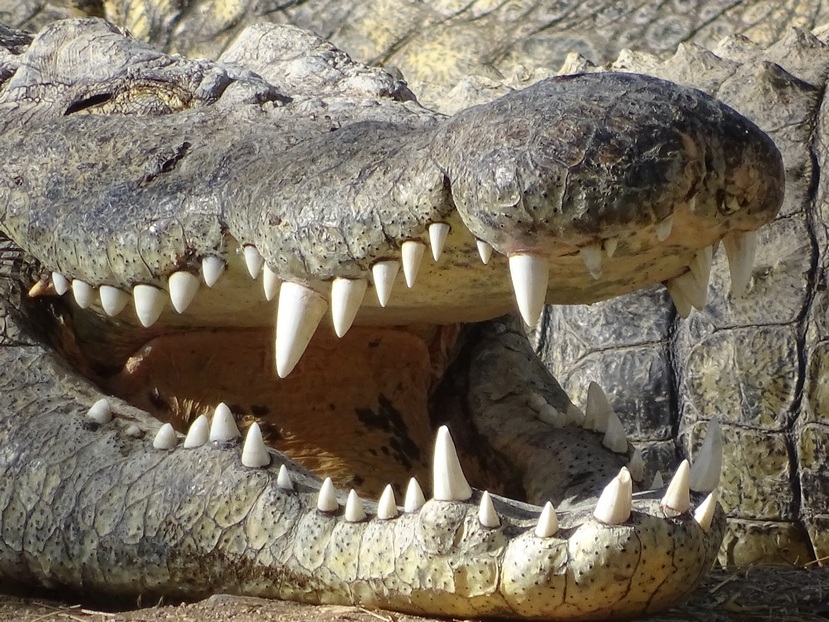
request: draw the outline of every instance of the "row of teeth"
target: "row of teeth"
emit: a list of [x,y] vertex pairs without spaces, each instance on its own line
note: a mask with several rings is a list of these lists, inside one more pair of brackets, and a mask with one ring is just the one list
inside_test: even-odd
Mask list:
[[[328,298],[314,289],[298,283],[284,282],[265,264],[262,256],[253,245],[244,246],[244,258],[249,275],[255,279],[262,273],[266,300],[270,301],[279,294],[276,333],[276,367],[278,376],[284,378],[292,371],[304,352],[329,306],[336,336],[343,337],[350,328],[361,306],[368,287],[368,279],[337,278],[333,280]],[[549,280],[549,263],[545,257],[532,253],[517,253],[509,256],[509,267],[518,308],[525,323],[534,327],[542,312]],[[665,283],[679,314],[687,318],[693,306],[701,311],[707,303],[708,288],[714,249],[713,245],[697,252],[688,272]],[[405,241],[401,248],[401,260],[381,260],[372,266],[373,282],[381,307],[387,306],[401,263],[408,288],[414,285],[426,247],[422,241]],[[756,233],[732,233],[723,239],[731,270],[733,294],[739,296],[745,289],[750,279],[756,247]],[[139,284],[134,286],[132,296],[137,317],[144,327],[151,327],[163,312],[167,296],[163,290],[151,285]],[[173,308],[183,314],[193,300],[200,286],[199,277],[187,271],[177,271],[168,278],[169,295]],[[60,273],[52,272],[54,290],[61,296],[71,288],[77,305],[85,309],[93,303],[95,289],[80,279],[70,281]],[[596,279],[600,278],[603,254],[613,257],[618,239],[614,238],[581,249],[580,254],[590,274]],[[104,285],[98,288],[101,306],[106,314],[113,317],[119,314],[130,301],[129,294],[113,286]],[[215,284],[225,269],[225,262],[214,255],[202,259],[202,279],[209,288]],[[450,227],[444,223],[433,223],[429,228],[430,245],[435,262],[440,258]],[[670,236],[672,216],[656,225],[656,233],[661,242]],[[493,248],[479,239],[477,243],[480,256],[485,265],[490,260]]]
[[[706,533],[710,528],[716,505],[722,458],[722,436],[718,423],[712,419],[697,459],[692,467],[687,459],[680,464],[661,501],[661,506],[667,515],[676,516],[691,511],[690,490],[709,494],[694,512],[694,518]],[[437,433],[433,463],[433,499],[440,501],[468,501],[472,496],[472,490],[462,470],[453,441],[446,426],[441,426]],[[595,519],[609,525],[617,525],[629,520],[632,509],[632,477],[628,468],[624,466],[602,492],[593,513]],[[232,411],[222,402],[216,407],[211,424],[203,414],[193,422],[183,442],[184,449],[200,447],[209,442],[226,443],[241,437]],[[242,448],[241,461],[245,467],[255,469],[269,467],[273,458],[263,440],[259,425],[254,422],[250,426]],[[553,505],[547,501],[539,516],[535,532],[541,538],[552,537],[558,530],[558,519]],[[325,478],[317,496],[317,510],[328,513],[337,512],[340,508],[331,478]],[[483,527],[494,529],[501,525],[501,520],[493,505],[490,494],[484,490],[479,505],[478,518]],[[400,515],[392,487],[388,484],[379,499],[376,516],[380,520],[392,519]],[[403,513],[417,512],[425,503],[425,497],[416,479],[410,478],[403,506]],[[152,445],[159,450],[174,450],[181,438],[167,422],[157,432]],[[360,522],[368,518],[360,498],[353,489],[349,493],[344,510],[345,521]],[[88,410],[87,418],[103,426],[112,420],[111,406],[106,399],[101,399]],[[285,490],[295,489],[284,463],[278,471],[277,486]]]

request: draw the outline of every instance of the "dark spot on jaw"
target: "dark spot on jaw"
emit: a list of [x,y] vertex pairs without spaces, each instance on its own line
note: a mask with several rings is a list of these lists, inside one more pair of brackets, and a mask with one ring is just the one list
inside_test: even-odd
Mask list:
[[160,394],[157,389],[153,389],[148,392],[148,398],[153,407],[160,411],[166,412],[170,410],[169,404],[167,402]]
[[270,412],[269,408],[265,405],[251,405],[251,411],[254,416],[259,417],[266,417]]

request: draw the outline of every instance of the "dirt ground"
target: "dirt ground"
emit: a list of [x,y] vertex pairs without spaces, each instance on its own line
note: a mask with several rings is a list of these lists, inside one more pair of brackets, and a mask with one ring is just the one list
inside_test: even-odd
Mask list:
[[[149,607],[140,607],[127,611],[103,611],[90,605],[66,603],[29,596],[0,595],[0,621],[29,622],[381,622],[433,622],[429,619],[408,615],[341,606],[311,606],[249,598],[216,596],[200,602],[170,605],[162,603]],[[718,622],[733,621],[816,622],[829,620],[829,567],[820,568],[766,567],[714,571],[684,605],[659,616],[647,618],[653,622],[684,621]]]

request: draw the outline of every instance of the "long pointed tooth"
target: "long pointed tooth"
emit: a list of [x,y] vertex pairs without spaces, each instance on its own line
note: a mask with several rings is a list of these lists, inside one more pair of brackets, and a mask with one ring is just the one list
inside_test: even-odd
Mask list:
[[645,462],[641,451],[639,448],[635,448],[628,465],[628,468],[634,481],[642,482],[644,478],[645,468]]
[[363,301],[369,283],[364,279],[357,279],[337,278],[332,282],[331,291],[331,314],[335,332],[338,337],[343,337],[352,325]]
[[257,422],[253,422],[248,430],[242,451],[241,461],[244,466],[252,468],[260,468],[268,466],[271,460],[270,455],[264,442],[260,427]]
[[225,270],[225,262],[217,256],[205,256],[202,260],[202,275],[205,285],[210,288],[214,286]]
[[175,431],[170,423],[166,423],[161,426],[156,435],[153,442],[153,446],[155,449],[168,450],[174,449],[179,441]]
[[409,482],[404,503],[404,512],[411,513],[417,511],[425,504],[425,498],[421,488],[416,479],[412,477]]
[[622,424],[617,414],[611,408],[607,423],[607,428],[602,443],[607,448],[616,453],[627,454],[628,446],[628,441]]
[[252,279],[257,279],[264,263],[263,258],[256,247],[252,245],[246,245],[244,248],[244,259],[247,270]]
[[593,279],[600,279],[602,272],[602,248],[600,244],[594,244],[592,245],[580,248],[580,255],[588,271]]
[[717,419],[713,418],[709,422],[705,439],[691,468],[690,475],[690,488],[695,491],[704,493],[714,491],[719,483],[722,468],[723,448],[722,430]]
[[553,536],[558,531],[559,527],[555,510],[551,502],[547,501],[539,517],[538,523],[535,530],[535,535],[540,538],[547,538]]
[[319,491],[317,503],[317,509],[322,512],[335,512],[339,507],[336,497],[334,487],[330,477],[326,477]]
[[412,288],[416,280],[426,247],[426,245],[421,242],[409,240],[402,244],[402,262],[405,279],[408,288]]
[[529,326],[535,326],[542,312],[546,296],[549,273],[549,265],[547,259],[538,255],[527,253],[519,253],[509,257],[510,273],[518,307],[525,324]]
[[348,496],[345,508],[344,515],[345,520],[349,522],[361,522],[367,518],[362,502],[355,490],[351,489]]
[[107,285],[102,285],[99,289],[99,294],[102,308],[109,317],[114,317],[121,313],[126,306],[130,301],[129,294],[115,287]]
[[433,470],[433,495],[435,500],[450,501],[465,501],[471,497],[472,491],[463,473],[453,441],[447,427],[442,425],[438,430],[435,444]]
[[140,284],[133,287],[133,299],[136,315],[144,328],[150,328],[157,320],[161,314],[164,308],[166,295],[163,291],[153,286],[144,284]]
[[285,465],[283,463],[280,467],[277,477],[277,485],[280,489],[285,490],[293,490],[294,486],[289,473]]
[[673,213],[655,225],[656,235],[659,242],[665,241],[670,235],[672,230],[673,224]]
[[671,279],[663,283],[665,286],[673,302],[678,314],[683,318],[688,318],[691,312],[692,306],[685,296],[683,290],[679,287],[675,281],[677,279]]
[[661,471],[657,470],[653,477],[650,489],[654,490],[662,488],[664,486],[664,482],[663,477]]
[[745,233],[731,232],[723,238],[723,242],[729,263],[732,284],[731,291],[733,296],[738,297],[744,294],[751,278],[756,251],[757,237],[757,231]]
[[707,533],[710,531],[711,525],[716,509],[718,498],[718,490],[714,489],[705,499],[696,510],[694,513],[694,518],[704,532]]
[[275,298],[279,290],[281,282],[278,276],[266,265],[264,265],[263,272],[263,286],[266,300],[271,301]]
[[220,403],[215,409],[210,429],[209,441],[226,442],[242,436],[239,431],[232,413],[225,403]]
[[201,414],[191,425],[187,433],[184,443],[184,448],[195,448],[203,446],[208,441],[210,425],[206,416]]
[[88,308],[92,301],[94,294],[94,290],[90,284],[78,279],[73,279],[71,286],[76,305],[82,309]]
[[181,315],[188,308],[195,296],[198,290],[200,282],[197,276],[185,271],[177,271],[169,277],[168,282],[170,297],[173,308]]
[[619,524],[627,520],[630,516],[632,504],[632,483],[630,474],[624,466],[618,475],[604,488],[593,514],[596,519],[607,524]]
[[376,262],[372,267],[373,279],[378,299],[381,307],[385,307],[389,300],[394,282],[400,269],[400,263],[394,260]]
[[433,257],[435,262],[438,261],[442,253],[450,228],[449,224],[443,223],[434,223],[429,226],[429,231],[430,243]]
[[313,290],[297,283],[285,282],[281,287],[279,296],[276,329],[276,369],[280,378],[285,378],[294,368],[307,347],[327,309],[328,303],[322,296]]
[[681,514],[688,511],[691,507],[689,483],[690,466],[688,460],[683,460],[672,479],[662,500],[661,505]]
[[51,276],[54,289],[56,293],[60,296],[64,294],[69,290],[70,286],[69,280],[61,274],[57,272],[52,272]]
[[591,381],[588,387],[587,399],[585,407],[585,411],[584,428],[598,432],[605,433],[608,428],[608,424],[612,410],[608,400],[602,388],[595,382]]
[[377,518],[381,520],[386,520],[396,517],[399,513],[396,504],[394,493],[391,485],[387,485],[382,494],[379,501],[377,511]]
[[706,290],[710,279],[710,275],[713,259],[714,249],[713,245],[699,250],[696,252],[694,257],[690,263],[689,267],[699,283],[705,284]]
[[488,528],[496,528],[500,526],[501,522],[492,502],[491,497],[488,491],[484,491],[481,498],[478,516],[481,525]]
[[619,239],[618,237],[612,237],[604,240],[602,244],[604,250],[608,258],[612,258],[616,251],[618,245]]
[[491,258],[493,251],[493,247],[488,243],[484,241],[480,240],[476,240],[478,252],[482,262],[484,265],[488,264]]
[[99,424],[105,424],[110,422],[113,418],[110,405],[107,399],[101,398],[94,403],[87,411],[87,418]]
[[693,272],[689,271],[681,275],[672,279],[672,284],[679,288],[684,298],[695,308],[699,310],[703,310],[707,304],[708,298],[708,283],[703,284],[698,282]]

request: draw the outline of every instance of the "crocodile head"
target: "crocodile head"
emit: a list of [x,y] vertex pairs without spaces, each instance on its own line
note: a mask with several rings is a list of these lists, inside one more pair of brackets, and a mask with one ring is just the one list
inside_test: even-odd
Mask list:
[[[251,27],[216,63],[161,55],[98,20],[57,22],[24,46],[0,91],[0,227],[27,268],[41,277],[22,309],[72,367],[140,409],[103,401],[92,407],[88,394],[71,395],[43,437],[76,471],[60,476],[67,489],[82,490],[63,517],[82,536],[73,544],[25,536],[25,522],[7,521],[5,573],[52,584],[116,591],[197,595],[223,590],[316,602],[354,602],[435,614],[578,618],[627,615],[664,608],[686,593],[712,562],[722,533],[722,515],[709,495],[692,517],[685,464],[666,493],[631,498],[630,472],[637,462],[613,414],[589,408],[586,418],[526,355],[527,347],[506,319],[467,328],[517,310],[526,325],[535,325],[545,303],[589,303],[664,282],[681,312],[704,304],[711,257],[721,239],[731,260],[734,288],[743,287],[751,265],[755,229],[773,218],[783,198],[783,164],[771,140],[738,113],[699,92],[643,75],[604,73],[555,78],[447,118],[419,107],[403,85],[381,71],[360,66],[315,37],[290,28]],[[409,477],[427,471],[431,429],[450,419],[474,485],[572,509],[562,514],[470,489],[445,428],[438,433],[431,501],[412,483],[402,513],[393,499]],[[2,464],[20,491],[42,476],[26,433],[4,413],[5,444],[18,452]],[[563,475],[586,469],[574,482],[527,466],[557,464],[537,437],[558,436],[561,456],[574,456]],[[382,497],[368,507],[312,477],[285,456],[343,485]],[[690,474],[692,489],[707,494],[717,485],[706,463]],[[240,460],[236,424],[222,400],[250,430]],[[473,424],[453,417],[460,394]],[[189,434],[184,442],[147,412]],[[493,418],[508,432],[486,435]],[[210,433],[201,414],[216,407]],[[152,486],[137,506],[128,496]],[[261,434],[285,455],[264,450]],[[597,481],[612,479],[598,502]]]

